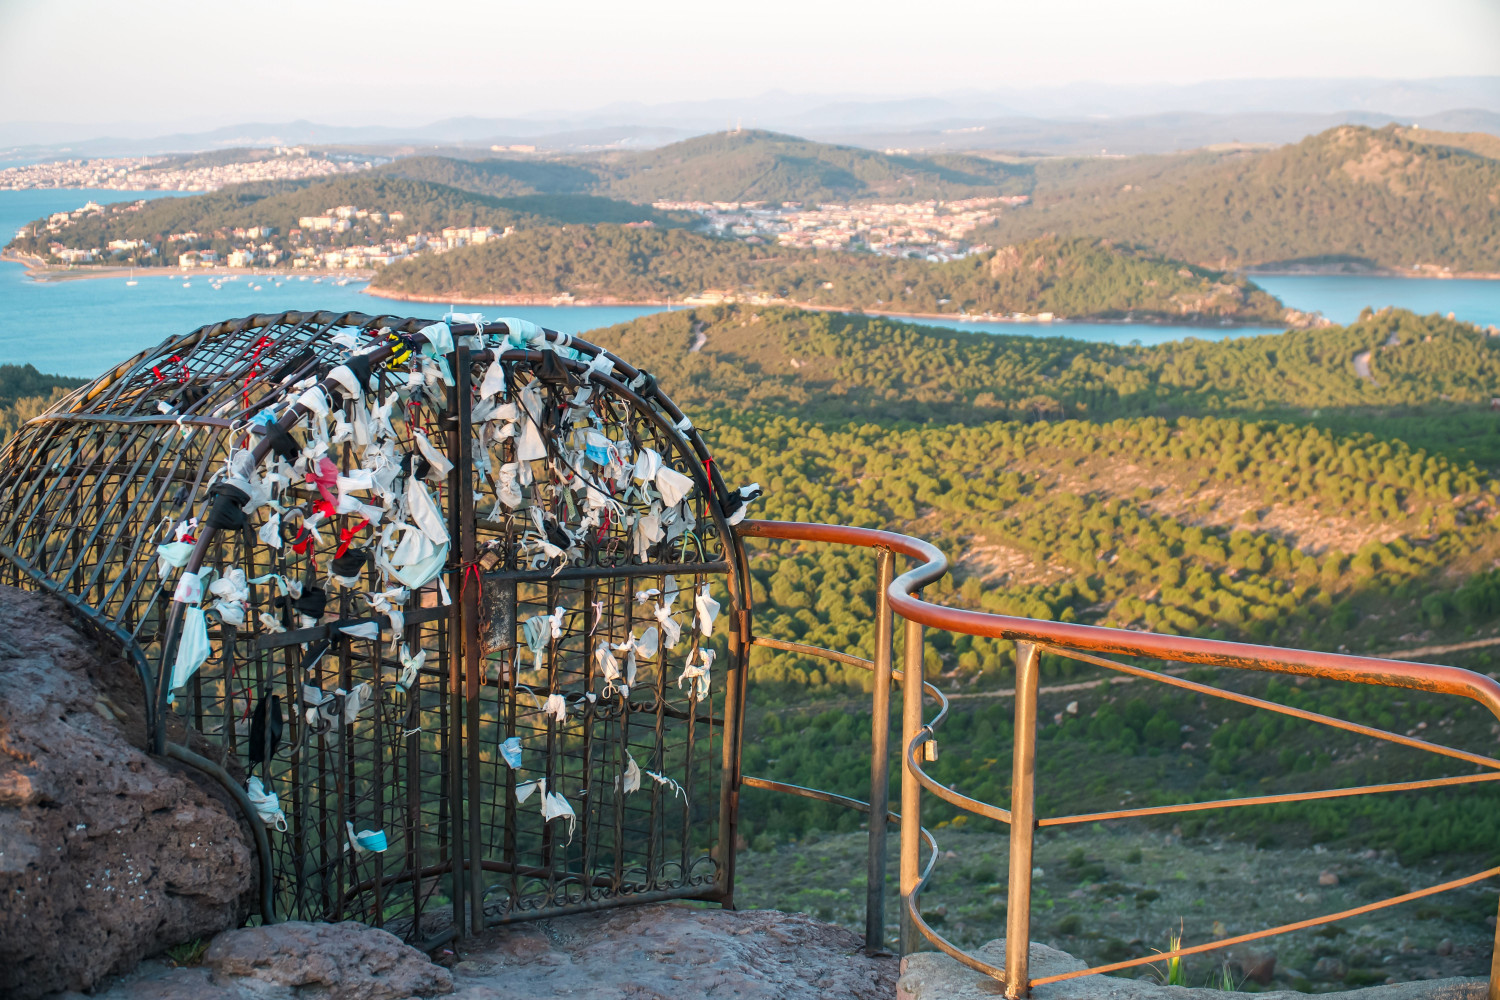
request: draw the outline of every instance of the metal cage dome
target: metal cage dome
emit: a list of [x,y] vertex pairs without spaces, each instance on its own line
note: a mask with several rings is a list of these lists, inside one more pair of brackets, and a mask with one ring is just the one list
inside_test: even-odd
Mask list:
[[423,944],[490,924],[636,901],[731,898],[746,619],[744,557],[734,528],[753,492],[726,489],[699,434],[648,374],[592,344],[522,321],[450,316],[443,322],[352,313],[286,313],[213,323],[140,354],[54,405],[8,441],[0,474],[0,581],[53,592],[124,648],[144,683],[153,748],[214,773],[245,807],[260,845],[263,919],[361,919]]

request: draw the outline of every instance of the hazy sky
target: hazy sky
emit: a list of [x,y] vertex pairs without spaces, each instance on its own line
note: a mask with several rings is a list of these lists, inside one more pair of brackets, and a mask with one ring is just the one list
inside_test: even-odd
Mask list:
[[1019,0],[760,0],[742,5],[682,0],[526,2],[503,0],[269,0],[229,3],[212,0],[0,0],[0,121],[223,123],[305,117],[339,124],[408,124],[455,115],[501,116],[596,107],[618,101],[654,102],[757,95],[768,90],[871,96],[916,95],[1081,81],[1140,83],[1252,77],[1424,77],[1500,73],[1500,0]]

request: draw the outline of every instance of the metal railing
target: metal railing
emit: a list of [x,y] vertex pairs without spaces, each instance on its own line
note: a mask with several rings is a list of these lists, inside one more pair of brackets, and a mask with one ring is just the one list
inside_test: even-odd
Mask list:
[[[899,681],[902,691],[900,847],[901,954],[916,951],[923,939],[961,963],[1004,984],[1007,997],[1026,997],[1032,987],[1219,949],[1340,920],[1470,885],[1500,875],[1499,867],[1343,911],[1138,958],[1032,979],[1028,972],[1034,839],[1037,828],[1210,810],[1466,785],[1500,780],[1500,759],[1450,748],[1109,659],[1102,654],[1270,672],[1455,695],[1478,702],[1500,719],[1500,685],[1488,676],[1454,667],[1036,620],[944,607],[916,596],[948,571],[946,556],[928,542],[893,532],[836,525],[748,520],[739,526],[740,536],[856,546],[880,551],[875,653],[872,660],[804,644],[753,636],[750,644],[868,668],[874,673],[870,803],[758,778],[744,777],[741,784],[850,806],[870,813],[866,949],[883,950],[886,824],[874,821],[883,812],[898,820],[886,807],[890,685]],[[1034,813],[1039,659],[1043,651],[1120,673],[1448,757],[1485,769],[1478,774],[1355,787],[1043,817]],[[932,779],[922,768],[949,707],[945,696],[921,677],[926,627],[972,636],[1010,640],[1016,644],[1014,735],[1010,808],[1006,809],[965,796]],[[1010,829],[1005,962],[999,968],[959,948],[921,917],[920,897],[937,857],[936,842],[920,823],[923,789],[963,811],[1007,825]],[[892,669],[894,616],[904,619],[904,674]],[[1500,949],[1492,957],[1488,999],[1500,1000]],[[893,574],[897,554],[920,561],[900,577]],[[924,693],[938,703],[937,715],[923,722]],[[928,864],[920,866],[921,840],[928,841]]]

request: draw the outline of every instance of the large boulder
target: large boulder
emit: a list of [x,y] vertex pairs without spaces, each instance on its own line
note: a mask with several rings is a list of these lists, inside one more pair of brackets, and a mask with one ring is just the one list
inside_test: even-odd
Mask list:
[[294,922],[224,932],[215,938],[203,957],[203,965],[211,971],[214,982],[229,984],[240,978],[295,989],[298,996],[326,997],[330,1000],[397,1000],[446,994],[452,990],[451,974],[390,933],[350,921],[337,924]]
[[240,925],[254,894],[258,870],[249,831],[203,776],[144,754],[144,695],[139,677],[119,652],[86,636],[62,602],[37,593],[0,586],[0,895],[0,996],[26,1000],[57,989],[84,989],[172,945]]

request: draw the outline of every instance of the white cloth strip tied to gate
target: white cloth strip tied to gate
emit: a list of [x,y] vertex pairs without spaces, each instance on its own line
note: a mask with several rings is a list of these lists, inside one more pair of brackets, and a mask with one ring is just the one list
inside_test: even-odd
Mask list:
[[692,696],[699,701],[707,700],[710,687],[710,669],[716,655],[715,650],[705,647],[699,647],[694,654],[690,655],[678,680],[679,689],[685,683],[690,685],[689,690]]
[[637,656],[643,659],[653,659],[658,651],[658,634],[656,626],[647,628],[638,640],[633,630],[625,641],[614,646],[612,650],[625,654],[624,683],[617,684],[621,697],[628,698],[630,687],[634,685],[638,669]]
[[703,638],[712,638],[714,624],[721,610],[720,604],[711,595],[710,586],[706,581],[695,597],[696,624]]

